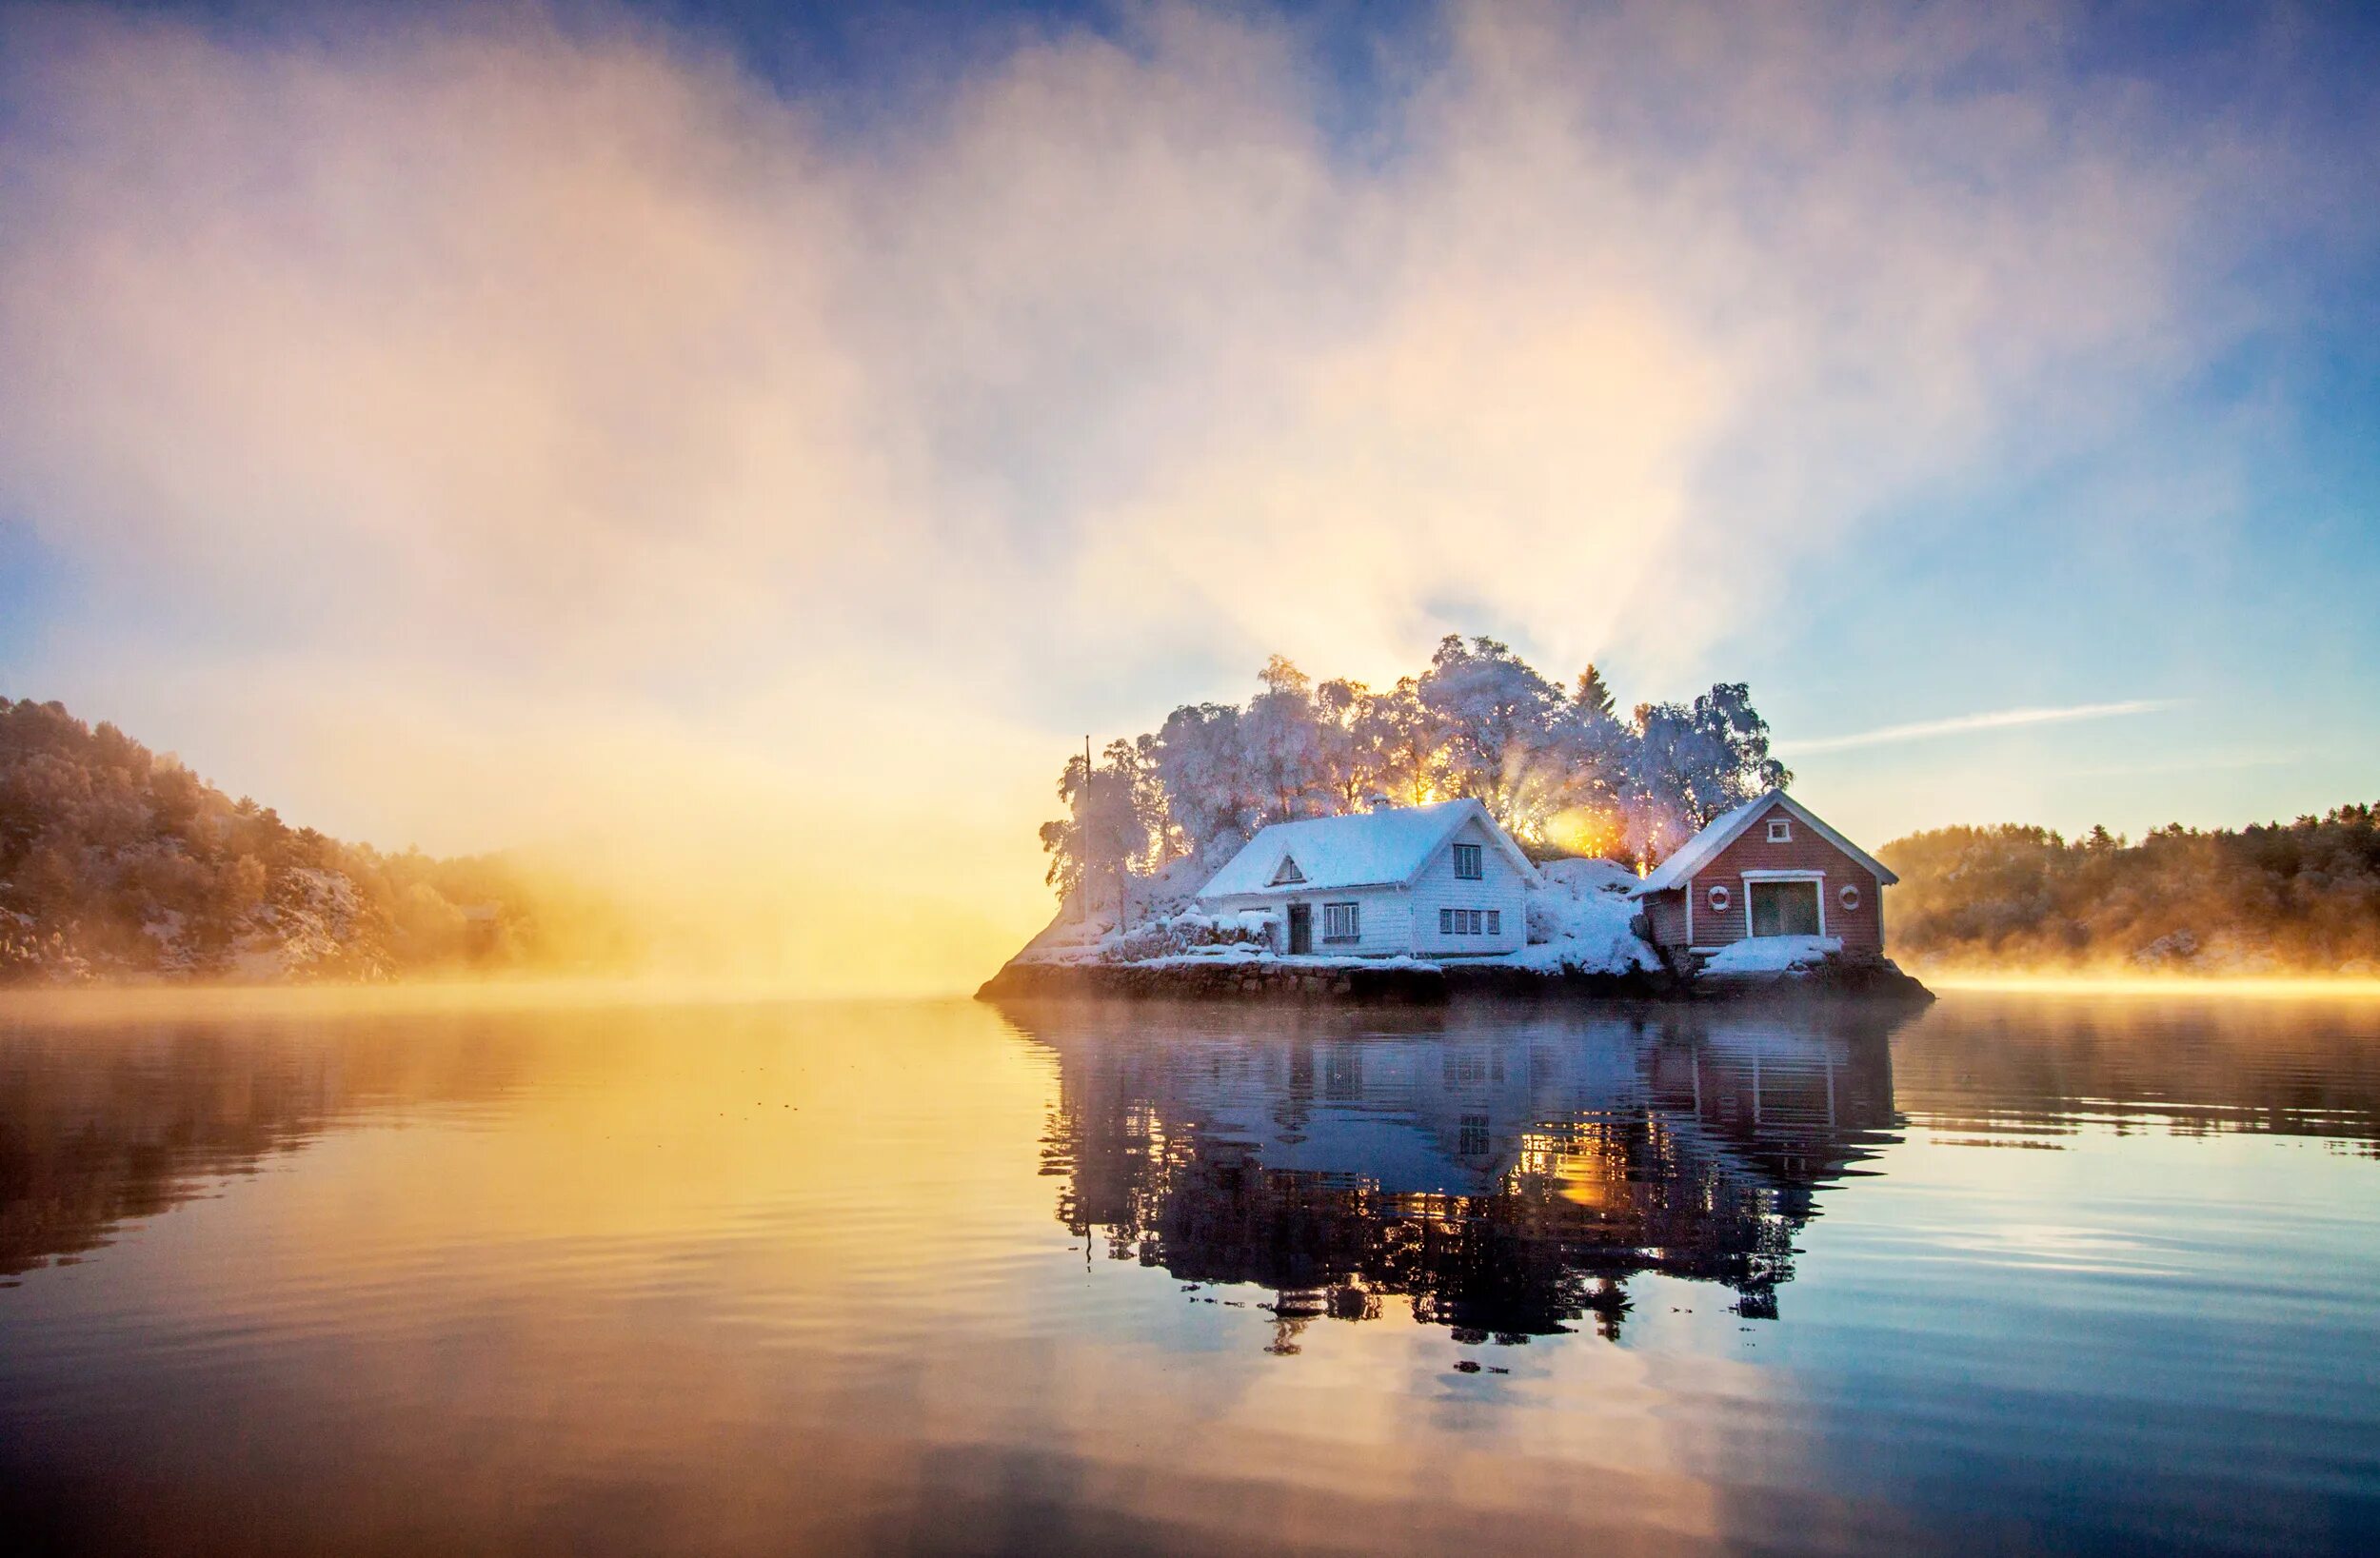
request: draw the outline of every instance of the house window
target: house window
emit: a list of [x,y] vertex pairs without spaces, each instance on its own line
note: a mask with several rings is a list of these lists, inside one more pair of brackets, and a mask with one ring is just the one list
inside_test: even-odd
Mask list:
[[1440,908],[1439,913],[1439,935],[1450,936],[1455,934],[1454,922],[1455,911],[1450,908]]
[[1304,883],[1306,878],[1293,858],[1285,856],[1271,880],[1271,885]]
[[1771,818],[1767,823],[1767,840],[1771,843],[1779,843],[1790,842],[1792,838],[1792,825],[1790,819],[1782,818]]
[[1485,915],[1486,934],[1490,936],[1500,936],[1500,910],[1488,910]]
[[1481,880],[1483,874],[1480,845],[1457,843],[1453,848],[1454,875],[1458,879]]
[[1359,905],[1353,902],[1343,903],[1329,903],[1324,905],[1324,941],[1329,942],[1354,942],[1360,939],[1359,919]]
[[1483,911],[1477,909],[1441,908],[1439,912],[1440,935],[1454,937],[1497,934],[1500,919],[1500,911]]

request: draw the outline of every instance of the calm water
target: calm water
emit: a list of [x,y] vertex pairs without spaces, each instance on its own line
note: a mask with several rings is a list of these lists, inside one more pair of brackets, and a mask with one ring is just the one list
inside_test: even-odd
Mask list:
[[2380,1003],[1954,995],[1914,1020],[1474,1010],[1394,1018],[916,1004],[103,1020],[0,1008],[0,1546],[21,1551],[1234,1550],[2368,1550],[2380,1523]]

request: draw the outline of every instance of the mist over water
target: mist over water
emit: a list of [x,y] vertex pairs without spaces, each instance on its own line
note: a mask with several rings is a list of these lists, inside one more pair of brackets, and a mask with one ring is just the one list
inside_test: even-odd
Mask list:
[[10,1003],[0,1017],[0,1522],[38,1551],[696,1550],[1445,1550],[1489,1528],[1516,1548],[1583,1540],[1693,1550],[1899,1551],[1966,1548],[2350,1550],[2379,1511],[2380,1003],[1954,994],[1913,1020],[1650,1009],[1609,1016],[1482,1007],[1400,1016],[971,1004],[223,1002],[210,1012]]

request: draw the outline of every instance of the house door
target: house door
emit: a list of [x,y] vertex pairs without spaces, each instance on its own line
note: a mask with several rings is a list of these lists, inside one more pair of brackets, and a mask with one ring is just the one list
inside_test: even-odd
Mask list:
[[1292,903],[1288,909],[1289,936],[1289,951],[1291,955],[1310,955],[1313,949],[1312,906],[1305,903]]
[[1755,881],[1749,884],[1750,934],[1754,937],[1801,936],[1815,937],[1821,934],[1818,897],[1819,882],[1808,880]]

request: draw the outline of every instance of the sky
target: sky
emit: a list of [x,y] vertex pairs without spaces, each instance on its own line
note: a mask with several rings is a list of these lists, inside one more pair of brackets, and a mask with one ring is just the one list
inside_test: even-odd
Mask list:
[[1049,912],[1035,835],[1068,751],[1155,727],[1178,702],[1245,698],[1267,654],[1381,684],[1420,666],[1442,633],[1492,633],[1562,681],[1594,661],[1625,704],[1746,680],[1811,806],[1866,843],[1952,822],[2235,825],[2377,798],[2380,706],[2380,17],[2353,7],[1764,6],[301,6],[228,4],[0,8],[0,695],[60,700],[328,833],[444,852],[547,843],[693,899],[778,909],[771,956],[823,989],[955,988],[985,973]]

